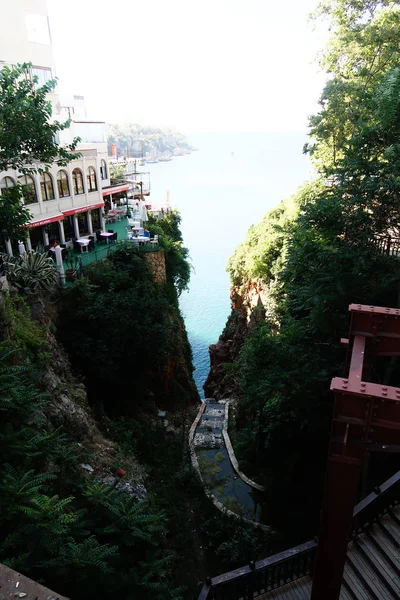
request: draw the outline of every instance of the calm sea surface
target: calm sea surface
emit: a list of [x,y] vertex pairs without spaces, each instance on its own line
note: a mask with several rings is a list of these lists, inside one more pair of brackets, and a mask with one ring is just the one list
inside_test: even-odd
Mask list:
[[208,346],[216,342],[225,325],[230,310],[229,291],[230,283],[226,268],[227,261],[239,243],[243,241],[250,225],[257,224],[267,211],[293,192],[302,182],[310,177],[311,168],[309,161],[301,152],[306,138],[306,133],[285,133],[266,134],[197,134],[188,136],[189,143],[198,147],[200,151],[166,162],[146,165],[142,170],[151,171],[151,201],[155,204],[164,202],[169,189],[171,205],[180,210],[182,217],[182,229],[185,245],[189,248],[193,269],[189,291],[182,294],[180,302],[193,352],[195,370],[194,377],[200,393],[204,398],[202,387],[209,372]]

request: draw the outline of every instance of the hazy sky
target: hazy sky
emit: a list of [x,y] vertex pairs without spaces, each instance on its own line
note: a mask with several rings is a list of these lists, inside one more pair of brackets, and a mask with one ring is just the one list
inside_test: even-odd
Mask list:
[[314,32],[306,16],[317,5],[317,0],[140,0],[67,0],[48,0],[52,35],[61,90],[84,95],[91,116],[113,122],[126,122],[175,127],[183,132],[218,131],[258,131],[305,130],[308,115],[316,110],[316,104],[324,79],[313,59],[325,41],[323,31]]

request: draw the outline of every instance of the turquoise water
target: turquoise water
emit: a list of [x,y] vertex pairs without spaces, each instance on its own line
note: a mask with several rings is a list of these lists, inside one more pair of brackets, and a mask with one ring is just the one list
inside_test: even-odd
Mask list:
[[196,385],[204,398],[202,387],[209,371],[208,345],[216,342],[224,327],[230,311],[229,290],[230,284],[226,268],[227,261],[237,245],[243,241],[250,225],[257,224],[267,211],[296,190],[299,184],[310,177],[310,161],[301,153],[306,137],[305,133],[283,133],[237,134],[197,134],[188,136],[189,142],[198,147],[199,151],[167,162],[146,165],[143,169],[151,172],[151,201],[155,204],[163,202],[169,189],[171,206],[178,208],[182,216],[182,229],[185,245],[189,248],[193,269],[189,292],[182,294],[180,302],[193,352]]

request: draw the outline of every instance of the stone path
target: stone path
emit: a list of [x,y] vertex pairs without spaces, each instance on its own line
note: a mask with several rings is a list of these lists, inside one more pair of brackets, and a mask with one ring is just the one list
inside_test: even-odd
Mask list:
[[225,401],[216,402],[213,398],[205,399],[206,406],[199,424],[198,424],[194,438],[194,444],[195,448],[215,449],[225,447],[225,444],[222,433],[225,413]]
[[234,470],[226,443],[227,438],[226,433],[227,405],[230,399],[217,402],[214,398],[207,398],[192,427],[192,451],[192,462],[199,473],[204,485],[206,493],[217,507],[231,516],[242,519],[269,531],[268,527],[260,524],[262,507],[264,503],[264,497],[256,497],[258,492],[246,483]]

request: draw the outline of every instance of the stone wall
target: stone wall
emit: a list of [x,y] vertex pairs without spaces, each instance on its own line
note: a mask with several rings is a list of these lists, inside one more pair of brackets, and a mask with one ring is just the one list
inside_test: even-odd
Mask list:
[[166,276],[165,255],[164,250],[160,250],[155,252],[149,252],[144,255],[150,266],[152,272],[153,278],[156,283],[164,283],[166,280]]

